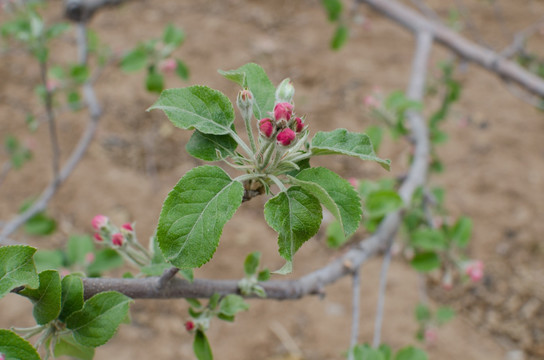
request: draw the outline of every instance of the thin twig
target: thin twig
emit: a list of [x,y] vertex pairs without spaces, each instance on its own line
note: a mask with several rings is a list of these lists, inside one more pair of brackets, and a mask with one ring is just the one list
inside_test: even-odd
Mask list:
[[3,183],[9,172],[12,168],[12,166],[11,161],[6,161],[2,166],[1,170],[0,171],[0,185]]
[[433,20],[437,22],[441,22],[441,20],[437,13],[429,6],[422,0],[410,0],[413,5],[417,7],[420,12],[428,18]]
[[459,55],[467,60],[477,64],[500,77],[517,83],[531,92],[544,97],[544,80],[526,70],[514,62],[504,59],[500,54],[473,43],[444,26],[431,21],[420,15],[408,7],[394,0],[359,0],[401,25],[414,32],[426,31],[433,35],[436,41],[442,44]]
[[48,88],[48,84],[47,65],[45,61],[40,61],[40,71],[42,84],[45,90],[45,94],[44,98],[46,111],[46,116],[48,124],[49,134],[51,144],[52,154],[52,158],[53,182],[57,182],[59,178],[59,173],[60,151],[56,126],[56,122],[55,115],[53,110],[53,106],[52,91]]
[[352,279],[352,321],[350,343],[350,350],[348,354],[348,360],[353,360],[354,355],[352,349],[357,345],[357,341],[359,332],[360,304],[360,268],[358,268],[353,272]]
[[457,8],[461,14],[463,19],[465,22],[470,33],[477,43],[490,49],[493,48],[483,37],[477,27],[473,20],[470,12],[465,5],[463,0],[455,0]]
[[175,267],[171,267],[171,268],[166,269],[158,280],[158,288],[161,289],[179,272],[179,269]]
[[[89,110],[90,118],[84,131],[78,143],[64,166],[60,171],[57,179],[51,182],[36,201],[26,211],[12,219],[3,226],[0,235],[0,244],[6,243],[6,238],[32,217],[46,208],[48,203],[61,185],[65,181],[75,168],[85,153],[96,131],[99,119],[101,115],[101,110],[96,98],[94,90],[91,84],[87,82],[83,86],[83,94]],[[80,29],[78,33],[77,41],[80,54],[87,54],[87,44],[86,33]],[[79,59],[81,63],[86,63],[86,58]],[[80,27],[84,28],[84,24],[79,24]]]
[[383,318],[385,302],[385,296],[387,281],[387,275],[391,260],[393,239],[391,239],[390,243],[387,249],[384,257],[380,274],[380,279],[378,296],[378,300],[376,312],[374,331],[373,341],[372,345],[375,349],[380,345],[381,341],[381,333],[383,322]]
[[520,31],[515,34],[512,43],[503,50],[500,54],[506,58],[510,58],[515,55],[523,49],[526,42],[528,38],[532,36],[541,29],[544,25],[544,16],[532,24]]

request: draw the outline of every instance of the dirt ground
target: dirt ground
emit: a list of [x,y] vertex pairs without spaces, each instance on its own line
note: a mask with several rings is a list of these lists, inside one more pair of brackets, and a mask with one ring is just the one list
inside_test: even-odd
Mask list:
[[[429,290],[435,304],[450,303],[460,314],[440,331],[437,343],[427,347],[431,359],[517,359],[512,351],[520,350],[530,359],[544,359],[544,248],[542,244],[544,203],[544,128],[543,114],[512,95],[500,80],[471,64],[457,75],[463,82],[463,94],[446,126],[451,140],[438,150],[447,170],[431,180],[447,189],[447,203],[452,215],[466,214],[475,221],[470,253],[486,264],[486,278],[478,286],[457,288],[447,293],[437,287]],[[220,76],[216,69],[234,69],[250,61],[262,65],[275,84],[290,76],[296,87],[297,113],[306,114],[313,131],[343,127],[359,132],[372,123],[364,111],[362,100],[377,85],[386,92],[407,87],[413,48],[413,36],[363,5],[356,11],[366,19],[365,25],[354,23],[348,45],[337,53],[327,47],[333,30],[317,0],[293,1],[224,0],[225,1],[131,1],[120,7],[100,12],[89,25],[116,52],[126,51],[139,41],[160,36],[165,23],[171,22],[186,30],[186,43],[175,53],[188,64],[192,76],[187,84],[177,79],[167,79],[168,88],[200,83],[221,90],[234,100],[238,88]],[[49,239],[30,239],[20,232],[15,237],[45,249],[61,245],[71,233],[91,233],[90,219],[100,212],[119,222],[135,221],[140,239],[147,239],[155,228],[163,198],[184,173],[200,163],[185,153],[184,146],[190,134],[172,127],[161,112],[144,112],[157,99],[143,90],[143,73],[126,74],[110,65],[95,86],[104,111],[99,130],[85,158],[49,205],[50,213],[59,221],[59,230]],[[346,278],[327,288],[325,299],[311,297],[298,301],[249,300],[251,310],[237,316],[235,324],[214,322],[208,334],[217,360],[287,359],[299,349],[304,360],[341,359],[350,342],[350,280]],[[32,93],[39,79],[37,66],[23,51],[11,51],[0,56],[0,136],[13,133],[33,143],[37,151],[31,163],[18,172],[11,173],[0,187],[0,220],[8,219],[25,199],[40,192],[50,179],[49,144],[45,123],[36,134],[29,134],[24,124],[25,110],[40,108]],[[134,359],[151,353],[155,359],[193,359],[191,337],[183,327],[188,308],[183,300],[138,301],[132,307],[133,325],[123,325],[114,339],[97,350],[96,359]],[[240,278],[244,258],[250,251],[261,250],[265,266],[275,269],[282,265],[273,231],[266,225],[261,211],[265,198],[256,198],[243,205],[227,225],[213,260],[195,272],[198,278]],[[413,310],[418,301],[418,276],[400,259],[394,260],[389,275],[382,341],[396,348],[416,343]],[[471,21],[488,44],[499,50],[508,45],[512,34],[544,16],[544,4],[534,0],[496,1],[501,10],[484,1],[465,1]],[[381,258],[376,258],[362,269],[360,343],[372,341]],[[326,248],[322,232],[297,253],[294,275],[298,277],[322,266],[339,254]],[[352,160],[330,158],[319,162],[347,177],[376,179],[388,175],[378,165]],[[30,305],[11,294],[0,301],[0,327],[32,325]],[[63,158],[67,157],[84,127],[86,112],[59,114],[59,129]],[[408,148],[387,138],[379,155],[392,160],[394,176],[405,172]],[[54,45],[52,60],[63,63],[76,60],[72,31]],[[451,55],[439,47],[433,51],[430,72],[437,73],[437,64]],[[442,18],[447,18],[450,2],[428,1]],[[51,2],[46,14],[51,21],[61,17],[61,3]],[[538,36],[529,46],[542,46],[543,38]],[[463,34],[475,36],[468,25]]]

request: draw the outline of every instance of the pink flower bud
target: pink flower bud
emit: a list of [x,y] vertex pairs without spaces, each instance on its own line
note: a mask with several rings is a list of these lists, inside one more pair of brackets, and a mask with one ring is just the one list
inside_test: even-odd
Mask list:
[[352,177],[350,177],[349,179],[348,177],[348,181],[354,188],[358,188],[358,180],[356,178]]
[[293,105],[289,103],[285,102],[283,102],[275,105],[274,110],[274,117],[276,121],[289,121],[291,118],[293,110]]
[[63,277],[64,277],[70,274],[70,270],[65,268],[61,268],[59,272],[60,276]]
[[295,120],[296,128],[295,126],[295,130],[298,134],[300,132],[304,129],[305,125],[300,117],[296,117]]
[[277,138],[278,143],[279,143],[284,146],[288,146],[292,143],[296,136],[295,132],[289,128],[284,129],[278,133]]
[[260,133],[266,137],[266,138],[270,138],[272,135],[274,130],[274,126],[271,119],[269,118],[264,118],[259,121],[259,127]]
[[46,88],[48,92],[52,92],[56,90],[59,86],[59,82],[57,80],[53,79],[48,79],[46,83]]
[[98,214],[100,215],[97,215],[93,218],[91,223],[93,228],[96,230],[99,230],[107,226],[109,220],[106,216],[102,215]]
[[442,288],[447,291],[451,290],[453,287],[453,277],[451,271],[448,269],[444,275],[442,279],[441,284]]
[[133,228],[131,223],[126,223],[122,225],[121,224],[121,229],[125,230],[129,232],[133,232]]
[[374,96],[370,95],[369,95],[365,97],[363,101],[364,105],[370,108],[374,108],[378,107],[380,103],[379,102]]
[[0,360],[5,360],[5,355],[2,353],[0,353]]
[[473,282],[477,282],[481,280],[482,279],[484,274],[483,272],[484,266],[482,261],[478,260],[477,260],[468,264],[468,265],[465,270],[466,273],[470,278]]
[[188,321],[185,323],[185,327],[187,331],[191,331],[194,330],[195,326],[194,322],[192,321]]
[[177,67],[177,63],[175,59],[170,58],[162,60],[159,64],[159,70],[164,73],[172,73]]
[[103,240],[103,239],[99,233],[95,233],[93,236],[95,240],[95,241],[100,242],[104,241]]
[[436,329],[432,328],[426,328],[424,332],[424,338],[426,343],[430,345],[431,344],[435,343],[438,338],[438,333]]
[[124,238],[122,234],[120,233],[116,233],[112,235],[112,244],[116,246],[122,246],[124,241]]
[[95,258],[95,254],[91,252],[90,252],[85,255],[85,261],[88,265],[89,264],[91,263],[94,262]]

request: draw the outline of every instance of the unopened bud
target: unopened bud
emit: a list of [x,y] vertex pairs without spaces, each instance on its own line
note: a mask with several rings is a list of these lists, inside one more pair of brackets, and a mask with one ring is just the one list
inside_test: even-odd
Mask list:
[[92,263],[93,261],[94,263],[95,258],[95,254],[92,252],[90,252],[85,255],[85,262],[88,264]]
[[99,242],[103,242],[103,239],[99,233],[95,233],[93,236],[95,240],[95,241]]
[[259,130],[262,135],[267,138],[271,137],[274,131],[274,126],[271,119],[269,118],[264,118],[259,121]]
[[91,223],[93,228],[96,230],[100,230],[102,228],[106,227],[109,221],[109,219],[105,216],[100,214],[98,215],[97,215],[93,218]]
[[5,355],[2,353],[0,353],[0,360],[5,360]]
[[427,328],[426,330],[425,328],[424,336],[425,342],[430,345],[434,343],[435,343],[438,338],[438,333],[436,329],[434,328]]
[[473,282],[477,282],[481,280],[483,277],[483,272],[484,266],[482,261],[478,260],[477,260],[468,264],[465,270],[466,274],[468,275]]
[[122,225],[121,224],[121,229],[124,230],[128,231],[129,232],[133,232],[133,228],[131,223],[126,223]]
[[296,136],[295,132],[289,128],[284,129],[278,133],[277,138],[278,143],[279,143],[284,146],[288,146],[292,143]]
[[124,236],[120,233],[116,233],[112,235],[112,244],[116,246],[122,246],[124,241]]
[[187,331],[191,331],[194,330],[195,326],[194,322],[192,321],[188,321],[185,323],[185,327]]
[[280,84],[277,88],[275,95],[276,101],[277,103],[284,102],[291,103],[293,99],[295,91],[295,89],[290,79],[286,77]]
[[348,177],[348,182],[355,188],[357,189],[358,187],[358,180],[356,178],[352,177],[350,177],[349,179]]
[[245,89],[240,91],[237,97],[237,105],[244,119],[251,119],[252,115],[253,107],[253,96],[252,92],[248,89]]
[[274,108],[274,117],[276,121],[277,122],[281,124],[282,123],[287,123],[291,118],[293,110],[293,105],[289,103],[285,102],[281,102],[281,103],[276,104]]
[[177,68],[177,64],[176,60],[172,58],[162,60],[159,64],[159,70],[164,73],[166,74],[171,73]]
[[300,117],[296,117],[295,120],[295,131],[298,133],[302,131],[304,129],[305,125]]

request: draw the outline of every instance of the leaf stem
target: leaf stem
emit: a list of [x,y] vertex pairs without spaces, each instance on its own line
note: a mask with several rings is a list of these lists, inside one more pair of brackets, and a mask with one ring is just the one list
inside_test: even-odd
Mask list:
[[229,133],[237,143],[243,149],[246,154],[250,156],[254,163],[255,159],[255,154],[247,145],[236,133],[236,132],[231,129],[229,129]]
[[275,176],[270,174],[266,175],[279,187],[281,192],[287,191],[287,189],[283,183]]
[[242,112],[246,129],[246,131],[248,135],[251,147],[253,154],[256,154],[257,150],[251,126],[251,114],[248,115],[250,116],[244,116],[244,112]]

